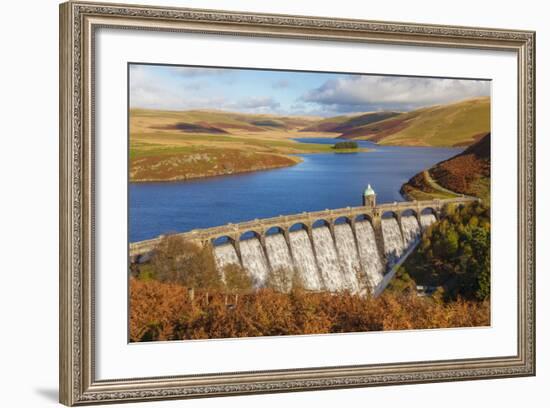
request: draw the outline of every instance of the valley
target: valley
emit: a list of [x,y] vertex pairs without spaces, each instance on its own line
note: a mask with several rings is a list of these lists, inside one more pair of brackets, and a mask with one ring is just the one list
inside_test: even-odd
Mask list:
[[229,175],[292,166],[303,161],[298,155],[313,153],[336,153],[367,152],[373,149],[364,148],[336,149],[325,143],[302,143],[294,139],[317,138],[359,140],[367,140],[382,145],[432,147],[457,147],[470,145],[489,132],[490,104],[488,98],[475,98],[460,102],[423,108],[407,112],[383,111],[324,118],[312,116],[284,116],[261,114],[250,114],[213,110],[167,111],[147,109],[131,109],[129,114],[130,182],[179,181],[207,177]]

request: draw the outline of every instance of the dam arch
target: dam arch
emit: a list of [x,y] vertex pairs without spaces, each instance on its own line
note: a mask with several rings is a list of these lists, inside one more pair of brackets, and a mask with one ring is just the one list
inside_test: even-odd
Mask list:
[[242,261],[238,243],[233,236],[226,235],[222,235],[214,238],[209,241],[211,246],[218,269],[223,276],[223,269],[230,265],[242,266]]
[[311,225],[307,222],[295,222],[288,227],[288,231],[291,232],[300,231],[298,230],[302,229],[309,233],[311,232]]
[[399,221],[401,214],[398,210],[386,210],[381,213],[380,217],[382,220],[387,219],[394,218]]
[[277,226],[273,226],[268,228],[267,228],[264,233],[267,236],[269,236],[277,234],[282,234],[284,235],[286,231],[283,227]]
[[311,226],[314,230],[314,228],[318,228],[323,226],[330,227],[332,223],[327,219],[317,219],[311,223]]
[[380,229],[381,222],[381,218],[377,215],[376,216],[371,214],[363,213],[359,214],[358,214],[353,218],[352,223],[354,230],[356,229],[358,224],[364,223],[368,223],[369,227],[375,232]]
[[354,223],[354,217],[350,217],[345,215],[344,216],[340,216],[334,219],[333,224],[336,225],[340,225],[346,223],[350,225],[351,227]]
[[240,242],[251,239],[255,238],[262,239],[262,237],[266,234],[255,230],[247,230],[239,235],[238,240]]
[[403,210],[399,213],[401,217],[406,216],[412,216],[417,217],[420,215],[417,210],[412,208],[408,208],[408,209]]
[[420,216],[425,215],[430,215],[430,214],[434,215],[437,220],[439,220],[439,212],[435,209],[432,207],[424,207],[420,212]]
[[236,241],[234,237],[227,235],[220,235],[222,236],[215,237],[210,239],[209,243],[213,246],[215,247],[221,245],[229,243],[233,245],[235,245]]
[[[217,265],[221,268],[230,263],[237,264],[246,269],[253,275],[255,284],[260,287],[266,282],[266,278],[274,268],[297,271],[306,283],[306,290],[340,290],[344,288],[355,292],[360,285],[354,282],[355,276],[350,273],[354,265],[359,265],[370,289],[375,288],[398,257],[406,253],[417,240],[411,239],[412,217],[420,217],[421,232],[415,230],[415,234],[420,233],[432,223],[440,219],[445,205],[461,205],[478,200],[471,197],[458,197],[451,199],[387,203],[370,206],[365,205],[279,216],[202,229],[198,229],[177,235],[191,242],[211,246],[215,254]],[[144,255],[152,253],[162,238],[157,238],[130,244],[129,253],[131,261]],[[327,226],[332,234],[316,232],[318,245],[313,244],[312,231],[320,226]],[[332,245],[337,251],[337,257],[326,253]],[[324,235],[327,243],[320,244],[319,235]],[[396,245],[401,245],[401,251],[396,251]],[[331,267],[326,266],[328,261],[333,263]]]

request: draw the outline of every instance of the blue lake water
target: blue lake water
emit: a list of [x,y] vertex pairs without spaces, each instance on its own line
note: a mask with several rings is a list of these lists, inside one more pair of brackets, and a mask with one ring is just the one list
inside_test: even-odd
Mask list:
[[[147,183],[129,183],[129,241],[133,242],[153,238],[163,233],[180,232],[261,218],[293,214],[302,212],[361,205],[363,191],[369,182],[377,193],[377,203],[403,201],[399,191],[402,185],[415,174],[438,162],[449,158],[461,152],[464,148],[437,148],[380,146],[367,141],[359,141],[360,146],[374,148],[373,152],[361,153],[307,154],[299,155],[304,161],[296,166],[258,172],[177,182]],[[308,143],[322,143],[333,144],[343,140],[339,139],[314,138],[297,140]]]

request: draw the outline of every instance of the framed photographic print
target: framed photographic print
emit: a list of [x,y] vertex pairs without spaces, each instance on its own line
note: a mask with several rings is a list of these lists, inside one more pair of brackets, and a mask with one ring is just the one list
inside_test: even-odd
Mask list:
[[60,6],[60,400],[67,405],[292,391],[535,375],[535,166],[535,53],[535,32],[127,5],[68,2]]

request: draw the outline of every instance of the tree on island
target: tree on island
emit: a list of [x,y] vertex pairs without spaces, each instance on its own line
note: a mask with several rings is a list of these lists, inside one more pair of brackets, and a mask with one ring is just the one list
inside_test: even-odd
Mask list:
[[357,149],[358,147],[358,143],[353,141],[345,141],[343,142],[339,142],[334,144],[332,148],[335,149]]

